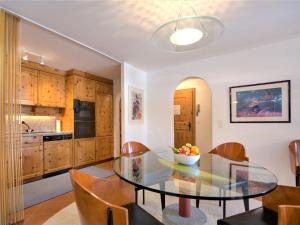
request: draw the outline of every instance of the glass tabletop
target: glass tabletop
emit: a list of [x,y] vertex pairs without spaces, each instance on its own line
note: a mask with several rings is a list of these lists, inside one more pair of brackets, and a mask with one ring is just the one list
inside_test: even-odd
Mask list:
[[136,186],[152,191],[174,196],[198,199],[217,200],[222,200],[239,199],[255,197],[263,195],[275,189],[277,185],[277,179],[274,174],[262,167],[247,161],[232,161],[215,154],[201,154],[200,160],[195,164],[191,166],[186,166],[164,158],[152,151],[143,153],[139,153],[122,156],[114,161],[114,171],[120,178]]

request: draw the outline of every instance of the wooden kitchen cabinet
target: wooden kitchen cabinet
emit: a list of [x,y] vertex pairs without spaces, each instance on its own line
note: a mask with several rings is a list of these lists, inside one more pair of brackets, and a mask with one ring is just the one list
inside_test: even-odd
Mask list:
[[86,101],[93,102],[95,101],[95,81],[93,80],[78,76],[74,76],[74,99],[78,99],[82,101]]
[[24,180],[40,176],[44,175],[43,174],[43,153],[42,136],[30,136],[28,137],[22,137],[22,156],[23,176],[23,180]]
[[41,71],[40,70],[38,77],[38,105],[42,106],[53,107],[59,107],[64,108],[65,106],[65,77],[63,76],[53,74]]
[[96,136],[109,136],[113,135],[113,98],[112,93],[110,94],[109,92],[105,92],[101,89],[97,88],[96,97],[95,107],[96,127]]
[[74,148],[75,156],[75,166],[79,166],[88,164],[94,162],[95,162],[96,158],[95,147],[95,138],[84,138],[80,139],[75,139],[74,142],[75,150]]
[[20,101],[22,105],[36,105],[37,103],[37,70],[32,69],[30,68],[22,67],[21,72],[21,78],[20,97]]
[[49,173],[57,171],[64,169],[70,168],[74,165],[72,165],[73,155],[73,151],[72,140],[58,140],[60,141],[56,141],[44,142],[44,174]]
[[111,136],[107,136],[109,137],[97,137],[96,140],[96,160],[98,161],[108,159],[113,157],[113,137]]

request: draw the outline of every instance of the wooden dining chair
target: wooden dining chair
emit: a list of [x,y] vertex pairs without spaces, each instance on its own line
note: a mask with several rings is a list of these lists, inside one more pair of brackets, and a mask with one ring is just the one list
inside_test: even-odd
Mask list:
[[[151,150],[146,147],[146,146],[141,143],[133,141],[132,141],[124,144],[121,150],[121,154],[124,155],[128,154],[143,153]],[[141,188],[137,187],[135,187],[135,201],[137,205],[138,203],[138,191],[141,190],[143,191],[143,204],[145,204],[145,190]]]
[[263,206],[259,208],[223,219],[218,220],[217,224],[220,225],[300,225],[300,187],[278,186],[275,190],[268,194],[262,197]]
[[209,153],[219,155],[230,160],[237,161],[249,161],[249,159],[246,155],[246,152],[244,147],[242,144],[235,142],[227,142],[229,143],[224,143],[211,150]]
[[[249,159],[246,155],[246,152],[244,147],[242,144],[235,142],[228,142],[217,146],[217,147],[213,149],[208,153],[212,154],[216,154],[224,158],[234,161],[249,161]],[[249,209],[249,199],[244,199],[245,209],[247,212]],[[227,201],[223,200],[223,217],[227,216],[226,215],[226,202]],[[196,200],[196,206],[199,207],[199,201],[201,200]],[[221,206],[221,200],[219,200],[219,206]],[[220,188],[220,192],[221,194],[221,190]]]
[[291,164],[291,168],[296,177],[296,186],[300,186],[300,140],[294,140],[296,141],[292,141],[289,145],[290,154]]
[[[133,141],[131,141],[124,144],[121,150],[121,154],[123,155],[132,154],[136,154],[143,153],[149,151],[150,151],[150,149],[141,143]],[[135,201],[137,205],[138,203],[138,191],[141,190],[143,191],[143,204],[145,204],[145,189],[144,189],[137,187],[135,189]],[[163,210],[165,207],[165,196],[164,194],[160,194],[161,200],[161,206]]]
[[[162,225],[162,223],[157,220],[151,215],[137,205],[133,203],[129,203],[121,206],[115,203],[126,202],[131,199],[132,202],[133,202],[133,187],[116,177],[107,179],[99,179],[77,170],[70,170],[70,175],[74,191],[75,199],[79,214],[81,225],[141,225],[139,224],[148,225]],[[129,191],[130,187],[132,191]]]

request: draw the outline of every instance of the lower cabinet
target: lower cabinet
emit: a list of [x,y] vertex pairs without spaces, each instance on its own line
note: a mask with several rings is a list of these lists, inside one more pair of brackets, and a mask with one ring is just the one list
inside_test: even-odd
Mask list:
[[42,137],[40,136],[33,136],[31,137],[24,137],[22,141],[22,156],[23,176],[23,180],[29,179],[35,177],[42,176],[43,174],[43,152]]
[[79,166],[95,162],[96,158],[95,149],[95,138],[84,138],[82,139],[76,139],[74,140],[74,144],[75,150],[74,148],[75,156],[75,166]]
[[59,141],[54,141],[44,142],[44,173],[49,173],[57,171],[64,169],[70,168],[74,165],[72,165],[73,157],[73,151],[72,140],[61,140]]
[[113,137],[111,136],[107,136],[105,137],[96,137],[96,159],[97,161],[102,160],[108,159],[113,157]]

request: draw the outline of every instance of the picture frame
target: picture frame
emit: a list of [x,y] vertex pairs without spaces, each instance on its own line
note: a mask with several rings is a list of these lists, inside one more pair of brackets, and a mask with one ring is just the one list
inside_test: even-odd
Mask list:
[[142,123],[144,119],[144,91],[141,89],[129,86],[129,122],[134,123],[139,122],[137,123]]
[[238,86],[229,87],[230,107],[230,123],[290,123],[291,121],[290,84],[290,80],[285,80],[281,81],[254,84]]

